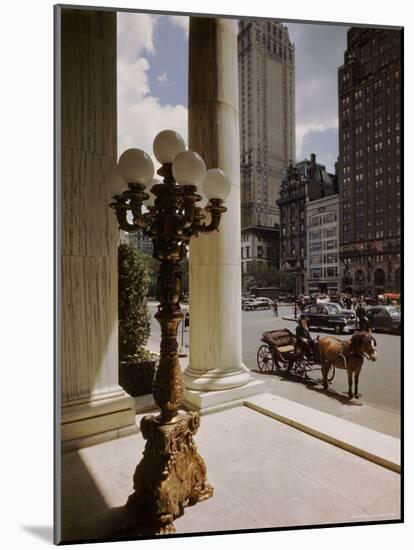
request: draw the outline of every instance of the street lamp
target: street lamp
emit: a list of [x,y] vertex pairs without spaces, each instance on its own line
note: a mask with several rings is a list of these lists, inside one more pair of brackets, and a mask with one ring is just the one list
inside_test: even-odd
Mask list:
[[[141,432],[147,441],[143,457],[134,474],[134,491],[127,500],[127,507],[143,530],[158,533],[174,533],[173,519],[182,514],[185,506],[210,497],[214,490],[206,481],[206,466],[195,445],[193,437],[200,425],[199,413],[181,411],[184,389],[178,355],[177,328],[184,318],[179,304],[181,296],[181,273],[179,264],[186,256],[190,239],[201,233],[208,233],[218,229],[222,215],[227,209],[222,205],[230,190],[230,182],[220,169],[206,170],[204,161],[197,153],[186,149],[183,139],[175,131],[165,130],[156,135],[153,146],[155,156],[162,166],[157,172],[164,181],[153,184],[154,167],[150,156],[138,149],[128,149],[119,157],[118,167],[121,177],[129,185],[109,206],[115,210],[120,229],[131,233],[141,230],[153,240],[153,256],[160,261],[157,285],[158,310],[155,316],[161,327],[160,357],[153,388],[154,399],[160,410],[159,416],[145,416],[141,421]],[[204,223],[205,213],[195,204],[203,199],[196,191],[200,184],[209,202],[205,209],[212,216],[209,224]],[[142,211],[145,203],[148,212]]]

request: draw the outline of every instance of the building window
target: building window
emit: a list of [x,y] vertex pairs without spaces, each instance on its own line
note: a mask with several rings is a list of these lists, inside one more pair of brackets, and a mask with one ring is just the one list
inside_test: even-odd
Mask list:
[[337,267],[328,267],[324,269],[326,270],[325,271],[326,277],[331,278],[337,277]]
[[315,256],[311,256],[310,261],[311,264],[316,265],[321,264],[322,262],[322,256],[320,255],[313,255]]
[[311,268],[310,273],[311,278],[313,279],[320,278],[322,275],[322,268]]
[[321,230],[317,231],[312,231],[309,233],[309,237],[310,241],[319,241],[321,240],[322,234]]
[[336,235],[336,226],[335,228],[327,229],[324,230],[324,237],[329,238],[335,237]]

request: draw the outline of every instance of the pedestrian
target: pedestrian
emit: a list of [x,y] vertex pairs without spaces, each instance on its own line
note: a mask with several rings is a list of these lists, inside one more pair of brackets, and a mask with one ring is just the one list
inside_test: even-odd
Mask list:
[[276,316],[278,316],[278,302],[276,298],[273,302],[273,308],[275,317]]
[[363,307],[361,302],[359,301],[356,306],[356,308],[355,313],[358,320],[358,326],[360,330],[362,330],[361,327],[363,323],[363,318],[365,315],[365,311]]

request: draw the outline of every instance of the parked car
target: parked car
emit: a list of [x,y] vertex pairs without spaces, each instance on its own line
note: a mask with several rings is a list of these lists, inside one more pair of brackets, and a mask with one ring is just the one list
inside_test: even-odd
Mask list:
[[401,325],[401,319],[400,310],[394,306],[380,305],[382,306],[374,306],[365,308],[365,313],[371,329],[389,331],[400,333]]
[[273,301],[268,298],[263,297],[260,297],[244,302],[243,307],[243,309],[247,311],[251,310],[264,309],[269,309],[272,307]]
[[270,306],[272,306],[274,302],[271,298],[265,297],[257,297],[256,300],[260,300],[268,302]]
[[310,327],[333,329],[335,333],[352,332],[356,330],[357,326],[357,319],[355,314],[353,311],[341,309],[339,305],[330,303],[324,304],[309,304],[304,307],[299,318],[307,318]]

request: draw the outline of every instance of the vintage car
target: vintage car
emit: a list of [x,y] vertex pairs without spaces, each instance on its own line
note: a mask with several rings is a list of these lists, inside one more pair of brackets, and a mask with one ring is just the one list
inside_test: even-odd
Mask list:
[[382,330],[387,331],[400,333],[401,325],[401,318],[400,311],[396,306],[383,305],[375,306],[365,308],[365,314],[368,320],[369,326],[372,329],[382,331]]
[[269,309],[272,307],[273,301],[270,299],[266,297],[258,297],[251,300],[245,301],[242,306],[243,310],[248,311],[260,309]]
[[357,329],[357,319],[355,313],[350,310],[341,309],[338,304],[328,303],[324,304],[316,303],[306,305],[301,312],[300,318],[306,318],[308,321],[309,327],[333,329],[335,333],[352,332]]

